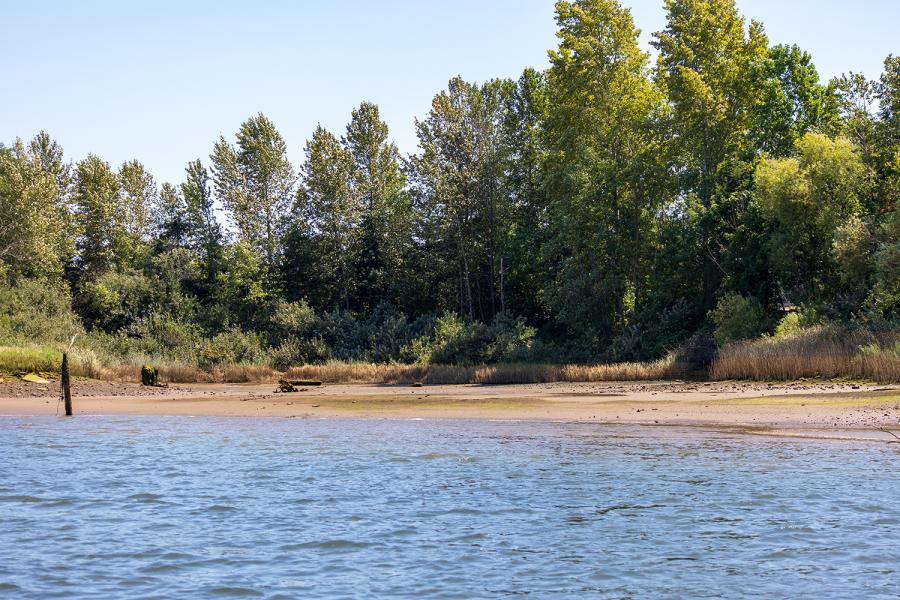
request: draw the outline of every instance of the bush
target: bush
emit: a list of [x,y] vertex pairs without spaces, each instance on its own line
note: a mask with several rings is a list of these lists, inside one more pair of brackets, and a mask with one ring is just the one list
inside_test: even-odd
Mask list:
[[198,363],[200,367],[208,369],[230,364],[250,364],[263,362],[264,354],[260,340],[255,334],[245,332],[238,328],[233,328],[211,338],[203,343],[198,354]]
[[152,313],[146,317],[137,321],[132,329],[134,336],[143,340],[145,349],[152,354],[163,354],[173,356],[183,360],[192,361],[193,357],[203,338],[199,325],[192,323],[179,321],[168,314]]
[[417,364],[421,365],[428,364],[431,360],[433,349],[431,339],[427,336],[421,336],[404,345],[400,350],[398,355],[399,361],[405,364]]
[[329,350],[321,338],[314,338],[306,340],[302,340],[295,337],[290,337],[269,352],[269,364],[272,368],[283,371],[296,366],[326,363],[329,357]]
[[430,361],[439,364],[483,364],[519,360],[527,360],[535,338],[535,330],[527,326],[520,320],[513,319],[500,315],[491,326],[479,322],[465,323],[457,314],[447,313],[436,320]]
[[707,332],[696,334],[684,342],[677,348],[673,354],[674,363],[678,369],[690,371],[704,370],[709,368],[717,357],[719,349],[715,336]]
[[763,309],[758,301],[754,297],[747,298],[735,293],[730,293],[720,299],[716,307],[708,314],[715,325],[715,338],[720,346],[739,341],[756,338],[764,332],[766,326]]
[[774,336],[776,338],[783,338],[795,335],[802,331],[803,326],[801,321],[801,317],[796,311],[785,315],[779,322],[775,329]]
[[11,345],[68,343],[72,336],[84,334],[84,330],[77,315],[71,309],[71,296],[67,288],[62,284],[39,280],[26,280],[13,287],[6,286],[0,283],[0,343]]
[[275,303],[271,320],[270,330],[276,337],[283,338],[294,336],[305,337],[310,335],[317,321],[315,312],[305,300],[295,302],[279,301]]
[[97,281],[83,282],[79,288],[76,300],[77,308],[90,328],[98,328],[108,332],[115,332],[130,327],[144,315],[148,314],[154,305],[161,305],[161,286],[158,280],[149,278],[138,272],[121,273],[109,272],[99,277]]

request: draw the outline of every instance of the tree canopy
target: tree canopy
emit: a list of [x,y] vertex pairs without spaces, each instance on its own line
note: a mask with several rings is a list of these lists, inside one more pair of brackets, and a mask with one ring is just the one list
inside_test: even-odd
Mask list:
[[547,70],[525,69],[519,78],[474,82],[454,76],[415,122],[419,148],[402,156],[376,104],[364,101],[351,110],[342,132],[319,127],[305,140],[303,164],[293,165],[277,125],[261,113],[239,125],[234,137],[215,140],[209,156],[187,163],[182,181],[159,183],[137,159],[115,167],[93,154],[73,163],[46,132],[0,145],[0,286],[21,295],[56,289],[77,324],[123,354],[166,356],[208,367],[226,361],[267,361],[280,366],[333,359],[417,362],[648,360],[660,357],[694,336],[715,331],[720,344],[774,332],[786,314],[805,323],[835,321],[896,329],[900,315],[900,57],[888,56],[876,81],[854,73],[823,82],[809,53],[795,45],[770,45],[762,24],[741,16],[733,0],[665,0],[666,26],[654,35],[655,63],[641,46],[632,13],[616,0],[564,0],[556,3],[558,46],[550,51]]

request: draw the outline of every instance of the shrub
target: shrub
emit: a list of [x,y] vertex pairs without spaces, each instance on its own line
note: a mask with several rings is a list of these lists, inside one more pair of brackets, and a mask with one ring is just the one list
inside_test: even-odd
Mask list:
[[202,333],[198,324],[179,321],[168,314],[152,313],[145,318],[140,319],[133,328],[134,335],[146,341],[145,348],[151,353],[158,353],[177,356],[183,360],[191,360],[202,339]]
[[327,347],[320,337],[304,340],[292,336],[285,340],[278,346],[269,351],[269,365],[273,368],[279,370],[285,370],[299,365],[320,364],[328,360],[329,352]]
[[721,298],[716,306],[710,313],[710,318],[715,325],[715,338],[719,345],[724,345],[734,342],[758,337],[765,330],[765,321],[763,309],[758,301],[753,297],[748,298],[734,293],[730,293]]
[[488,363],[524,361],[529,358],[529,353],[535,340],[536,330],[526,325],[523,320],[510,318],[506,315],[502,314],[497,317],[489,332],[492,339],[485,348],[484,361]]
[[146,315],[159,299],[161,288],[158,281],[137,272],[122,273],[110,272],[101,276],[95,281],[82,282],[77,298],[77,307],[91,328],[99,328],[107,332],[115,332],[132,326],[142,315]]
[[11,287],[0,284],[0,342],[11,345],[68,343],[72,336],[83,335],[84,331],[79,319],[71,308],[71,296],[65,285],[43,280],[24,280],[16,286]]
[[433,349],[431,339],[427,336],[421,336],[410,341],[401,348],[398,355],[400,362],[407,364],[426,364],[430,362]]
[[716,338],[711,334],[707,332],[696,334],[681,344],[671,355],[677,369],[688,372],[708,369],[712,365],[718,354],[719,349]]
[[457,314],[447,313],[436,320],[430,361],[439,364],[480,364],[527,359],[535,337],[535,330],[525,325],[523,321],[500,315],[491,326],[478,322],[465,323]]
[[801,316],[795,312],[791,312],[782,317],[775,329],[774,336],[776,338],[785,338],[799,333],[802,329]]
[[257,335],[245,332],[238,328],[232,328],[204,342],[198,354],[198,364],[203,368],[211,368],[229,364],[248,364],[262,361],[264,355],[261,343]]
[[271,332],[280,337],[288,337],[292,336],[307,337],[312,331],[317,321],[315,312],[304,299],[296,302],[279,301],[275,303],[271,320]]

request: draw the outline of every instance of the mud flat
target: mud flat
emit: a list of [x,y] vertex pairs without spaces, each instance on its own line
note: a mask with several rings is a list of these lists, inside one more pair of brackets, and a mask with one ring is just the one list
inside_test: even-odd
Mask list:
[[[147,388],[135,384],[86,381],[74,382],[75,414],[91,415],[132,414],[311,418],[540,420],[661,425],[701,425],[746,428],[756,431],[850,430],[900,430],[900,386],[881,386],[807,381],[785,384],[734,382],[697,383],[693,382],[566,383],[511,385],[440,385],[419,387],[380,385],[332,385],[304,388],[296,393],[274,393],[275,384],[185,384],[162,388]],[[57,412],[58,382],[39,384],[17,381],[0,382],[0,415],[51,415]]]

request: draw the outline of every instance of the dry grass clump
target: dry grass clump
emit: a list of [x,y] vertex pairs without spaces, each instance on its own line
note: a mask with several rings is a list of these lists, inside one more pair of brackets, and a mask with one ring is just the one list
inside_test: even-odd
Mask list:
[[568,365],[563,368],[563,376],[562,381],[577,382],[632,381],[668,379],[674,377],[679,372],[679,368],[671,357],[650,363],[625,363],[590,365]]
[[419,380],[413,372],[416,368],[403,365],[333,362],[319,365],[306,365],[289,368],[285,373],[285,377],[289,379],[304,379],[317,380],[327,383],[365,383],[388,384],[409,383]]
[[538,364],[502,364],[498,365],[477,367],[474,371],[472,383],[491,385],[508,384],[548,383],[562,381],[564,367],[558,365]]
[[443,384],[514,384],[566,382],[624,381],[665,378],[672,375],[674,363],[669,359],[650,363],[629,363],[602,365],[503,364],[485,366],[368,364],[364,363],[330,363],[322,365],[308,365],[289,369],[284,375],[291,379],[314,379],[329,383],[409,384],[419,382],[436,385]]
[[883,383],[900,383],[900,343],[896,343],[892,349],[875,346],[863,347],[861,355],[856,358],[854,366],[859,377]]
[[284,375],[290,379],[313,379],[328,383],[412,384],[418,382],[434,384],[453,384],[474,383],[475,367],[444,365],[410,365],[386,364],[330,362],[322,365],[307,365],[295,367],[287,370]]
[[[166,383],[256,383],[275,381],[278,377],[278,372],[265,365],[231,365],[210,370],[206,370],[193,366],[178,364],[153,364],[159,369],[159,382]],[[104,366],[92,361],[73,361],[71,371],[74,376],[107,381],[136,382],[140,381],[141,365],[128,364],[108,366]]]
[[249,383],[273,381],[277,378],[278,372],[266,365],[230,365],[212,372],[216,381],[220,381],[226,383]]
[[856,378],[888,383],[900,382],[900,332],[876,332],[815,327],[785,337],[767,338],[734,344],[722,349],[712,368],[711,374],[714,379],[790,380],[804,378]]
[[[177,364],[154,364],[159,370],[160,381],[167,383],[250,383],[273,382],[280,378],[315,380],[333,384],[372,384],[407,385],[420,382],[433,385],[474,384],[486,385],[567,382],[631,381],[669,378],[675,376],[674,365],[670,359],[649,363],[630,363],[595,365],[506,364],[474,366],[442,365],[411,365],[333,362],[324,364],[299,366],[280,372],[263,365],[234,365],[208,370]],[[102,380],[135,382],[140,380],[140,365],[126,365],[104,366],[93,360],[75,360],[72,367],[73,375]]]

